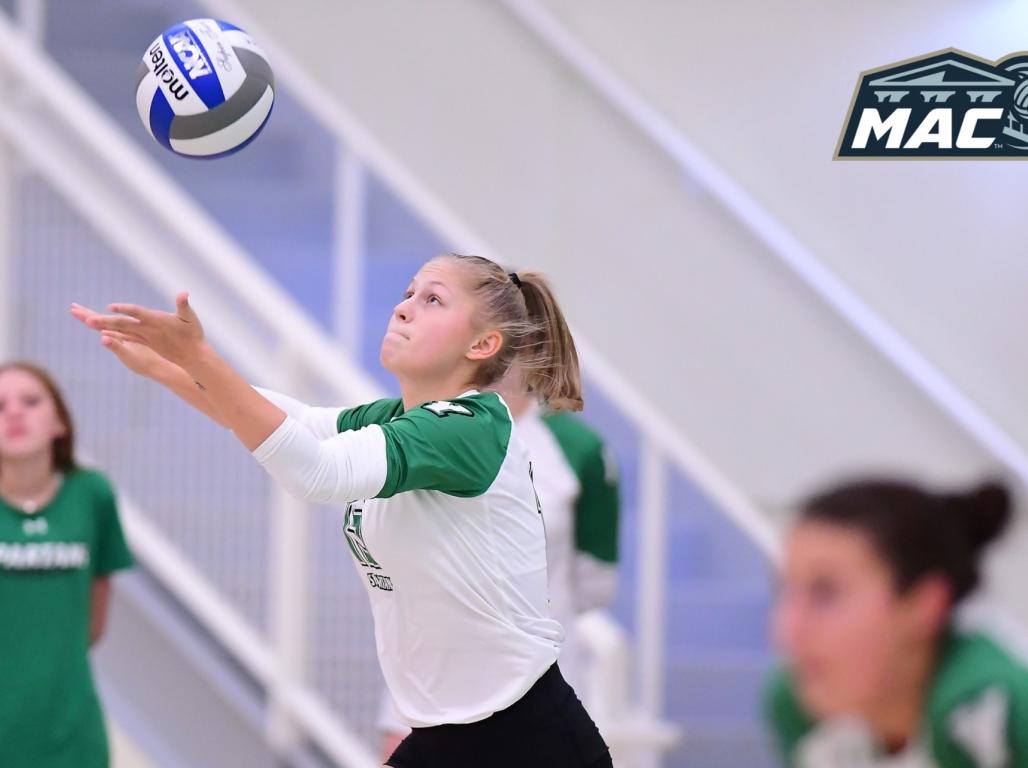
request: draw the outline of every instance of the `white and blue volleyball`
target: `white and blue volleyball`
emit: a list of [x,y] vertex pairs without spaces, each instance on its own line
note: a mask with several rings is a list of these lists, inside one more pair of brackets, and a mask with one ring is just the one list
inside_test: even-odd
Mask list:
[[156,141],[177,154],[197,158],[214,158],[237,152],[256,138],[269,118],[274,100],[274,77],[266,56],[246,32],[227,22],[211,19],[194,19],[173,26],[155,40],[144,55],[136,83],[136,103],[142,122]]

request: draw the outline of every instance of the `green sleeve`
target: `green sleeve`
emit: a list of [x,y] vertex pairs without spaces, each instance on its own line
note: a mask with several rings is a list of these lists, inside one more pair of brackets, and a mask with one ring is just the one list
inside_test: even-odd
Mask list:
[[89,471],[90,479],[93,490],[92,494],[96,519],[96,530],[95,547],[92,556],[92,569],[94,577],[103,577],[116,571],[132,567],[134,562],[126,542],[118,513],[114,490],[105,476],[98,472]]
[[942,768],[977,768],[980,764],[995,761],[991,756],[1004,749],[1008,754],[1010,766],[1028,766],[1028,668],[1013,653],[987,634],[970,632],[950,636],[944,643],[944,651],[929,698],[928,709],[933,757]]
[[579,481],[580,489],[575,508],[575,539],[576,549],[607,563],[618,563],[618,530],[620,510],[617,467],[612,453],[597,434],[576,417],[566,413],[555,413],[545,417],[544,421],[552,432]]
[[1024,673],[1013,687],[1008,732],[1012,759],[1011,764],[1016,766],[1028,765],[1028,673]]
[[377,498],[387,498],[401,492],[416,490],[434,490],[461,497],[471,497],[483,494],[492,485],[506,456],[511,430],[511,422],[506,408],[495,394],[489,393],[452,400],[427,403],[381,425],[386,439],[387,479]]
[[357,430],[373,424],[384,424],[403,413],[403,405],[401,399],[384,399],[340,411],[337,420],[337,426],[338,432]]
[[765,689],[764,702],[765,718],[773,737],[779,748],[786,765],[790,766],[794,765],[795,753],[797,747],[806,734],[810,732],[814,726],[814,722],[803,709],[796,695],[790,676],[784,668],[774,672]]

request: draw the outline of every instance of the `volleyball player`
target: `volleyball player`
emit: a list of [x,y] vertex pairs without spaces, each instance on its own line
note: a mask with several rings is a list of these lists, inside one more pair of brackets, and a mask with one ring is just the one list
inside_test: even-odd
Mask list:
[[782,585],[775,618],[776,635],[788,667],[774,678],[768,701],[770,719],[788,765],[798,768],[1021,768],[1028,765],[1028,667],[1012,633],[990,631],[987,622],[957,622],[955,610],[979,584],[980,561],[987,546],[1004,532],[1011,516],[1010,498],[1002,485],[988,484],[960,493],[936,493],[906,482],[873,479],[844,484],[813,497],[803,505],[799,521],[788,537]]
[[[558,660],[562,674],[577,692],[583,691],[580,650],[575,629],[577,614],[607,607],[615,597],[617,582],[619,496],[617,465],[601,436],[574,415],[564,411],[550,412],[525,385],[520,366],[514,364],[496,388],[509,407],[521,439],[531,457],[533,478],[545,521],[548,583],[551,613],[564,628],[565,636]],[[387,758],[409,731],[385,690],[377,722],[383,736],[382,753]]]
[[[311,408],[283,396],[250,387],[206,342],[201,325],[183,293],[173,313],[114,303],[105,316],[74,304],[72,313],[100,332],[103,344],[231,430],[278,482],[302,500],[345,504],[345,537],[371,600],[379,659],[396,707],[413,731],[386,762],[391,767],[563,768],[611,766],[607,745],[555,664],[563,633],[548,611],[544,527],[530,475],[529,461],[503,398],[483,390],[499,381],[516,358],[523,367],[527,383],[553,410],[582,408],[575,344],[547,283],[536,273],[513,274],[484,258],[449,254],[431,260],[420,269],[391,315],[379,357],[397,378],[402,396],[344,410]],[[143,347],[168,364],[155,364]]]
[[87,654],[104,632],[111,589],[111,574],[132,564],[119,521],[112,486],[100,472],[80,467],[75,460],[74,428],[69,410],[53,379],[43,370],[25,361],[0,365],[0,764],[6,768],[106,768],[110,758],[105,726]]

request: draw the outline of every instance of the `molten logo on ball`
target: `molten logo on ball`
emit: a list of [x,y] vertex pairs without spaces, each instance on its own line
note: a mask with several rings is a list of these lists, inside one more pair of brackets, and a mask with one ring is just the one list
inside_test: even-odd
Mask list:
[[862,73],[855,90],[849,113],[834,158],[1009,158],[1028,159],[1028,53],[1017,53],[994,63],[954,49],[942,51]]
[[161,82],[168,86],[169,92],[180,102],[191,94],[183,82],[178,79],[176,69],[167,61],[158,41],[149,51],[153,75]]

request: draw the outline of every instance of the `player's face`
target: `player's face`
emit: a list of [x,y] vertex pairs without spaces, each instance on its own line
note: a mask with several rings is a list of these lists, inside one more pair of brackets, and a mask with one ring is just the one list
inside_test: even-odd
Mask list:
[[26,458],[49,452],[55,438],[63,435],[66,430],[57,413],[55,404],[46,387],[33,374],[17,369],[11,369],[0,373],[0,459]]
[[807,709],[818,718],[844,714],[869,717],[889,698],[899,681],[910,679],[901,668],[924,638],[912,621],[906,599],[897,593],[891,572],[878,556],[864,533],[825,523],[809,522],[798,525],[788,539],[780,592],[774,616],[775,637],[794,674],[800,698]]
[[475,308],[471,294],[465,289],[459,267],[446,260],[435,260],[425,265],[415,276],[405,292],[402,301],[394,307],[380,351],[380,361],[386,369],[399,376],[412,376],[433,379],[447,376],[462,362],[476,335],[472,322]]

